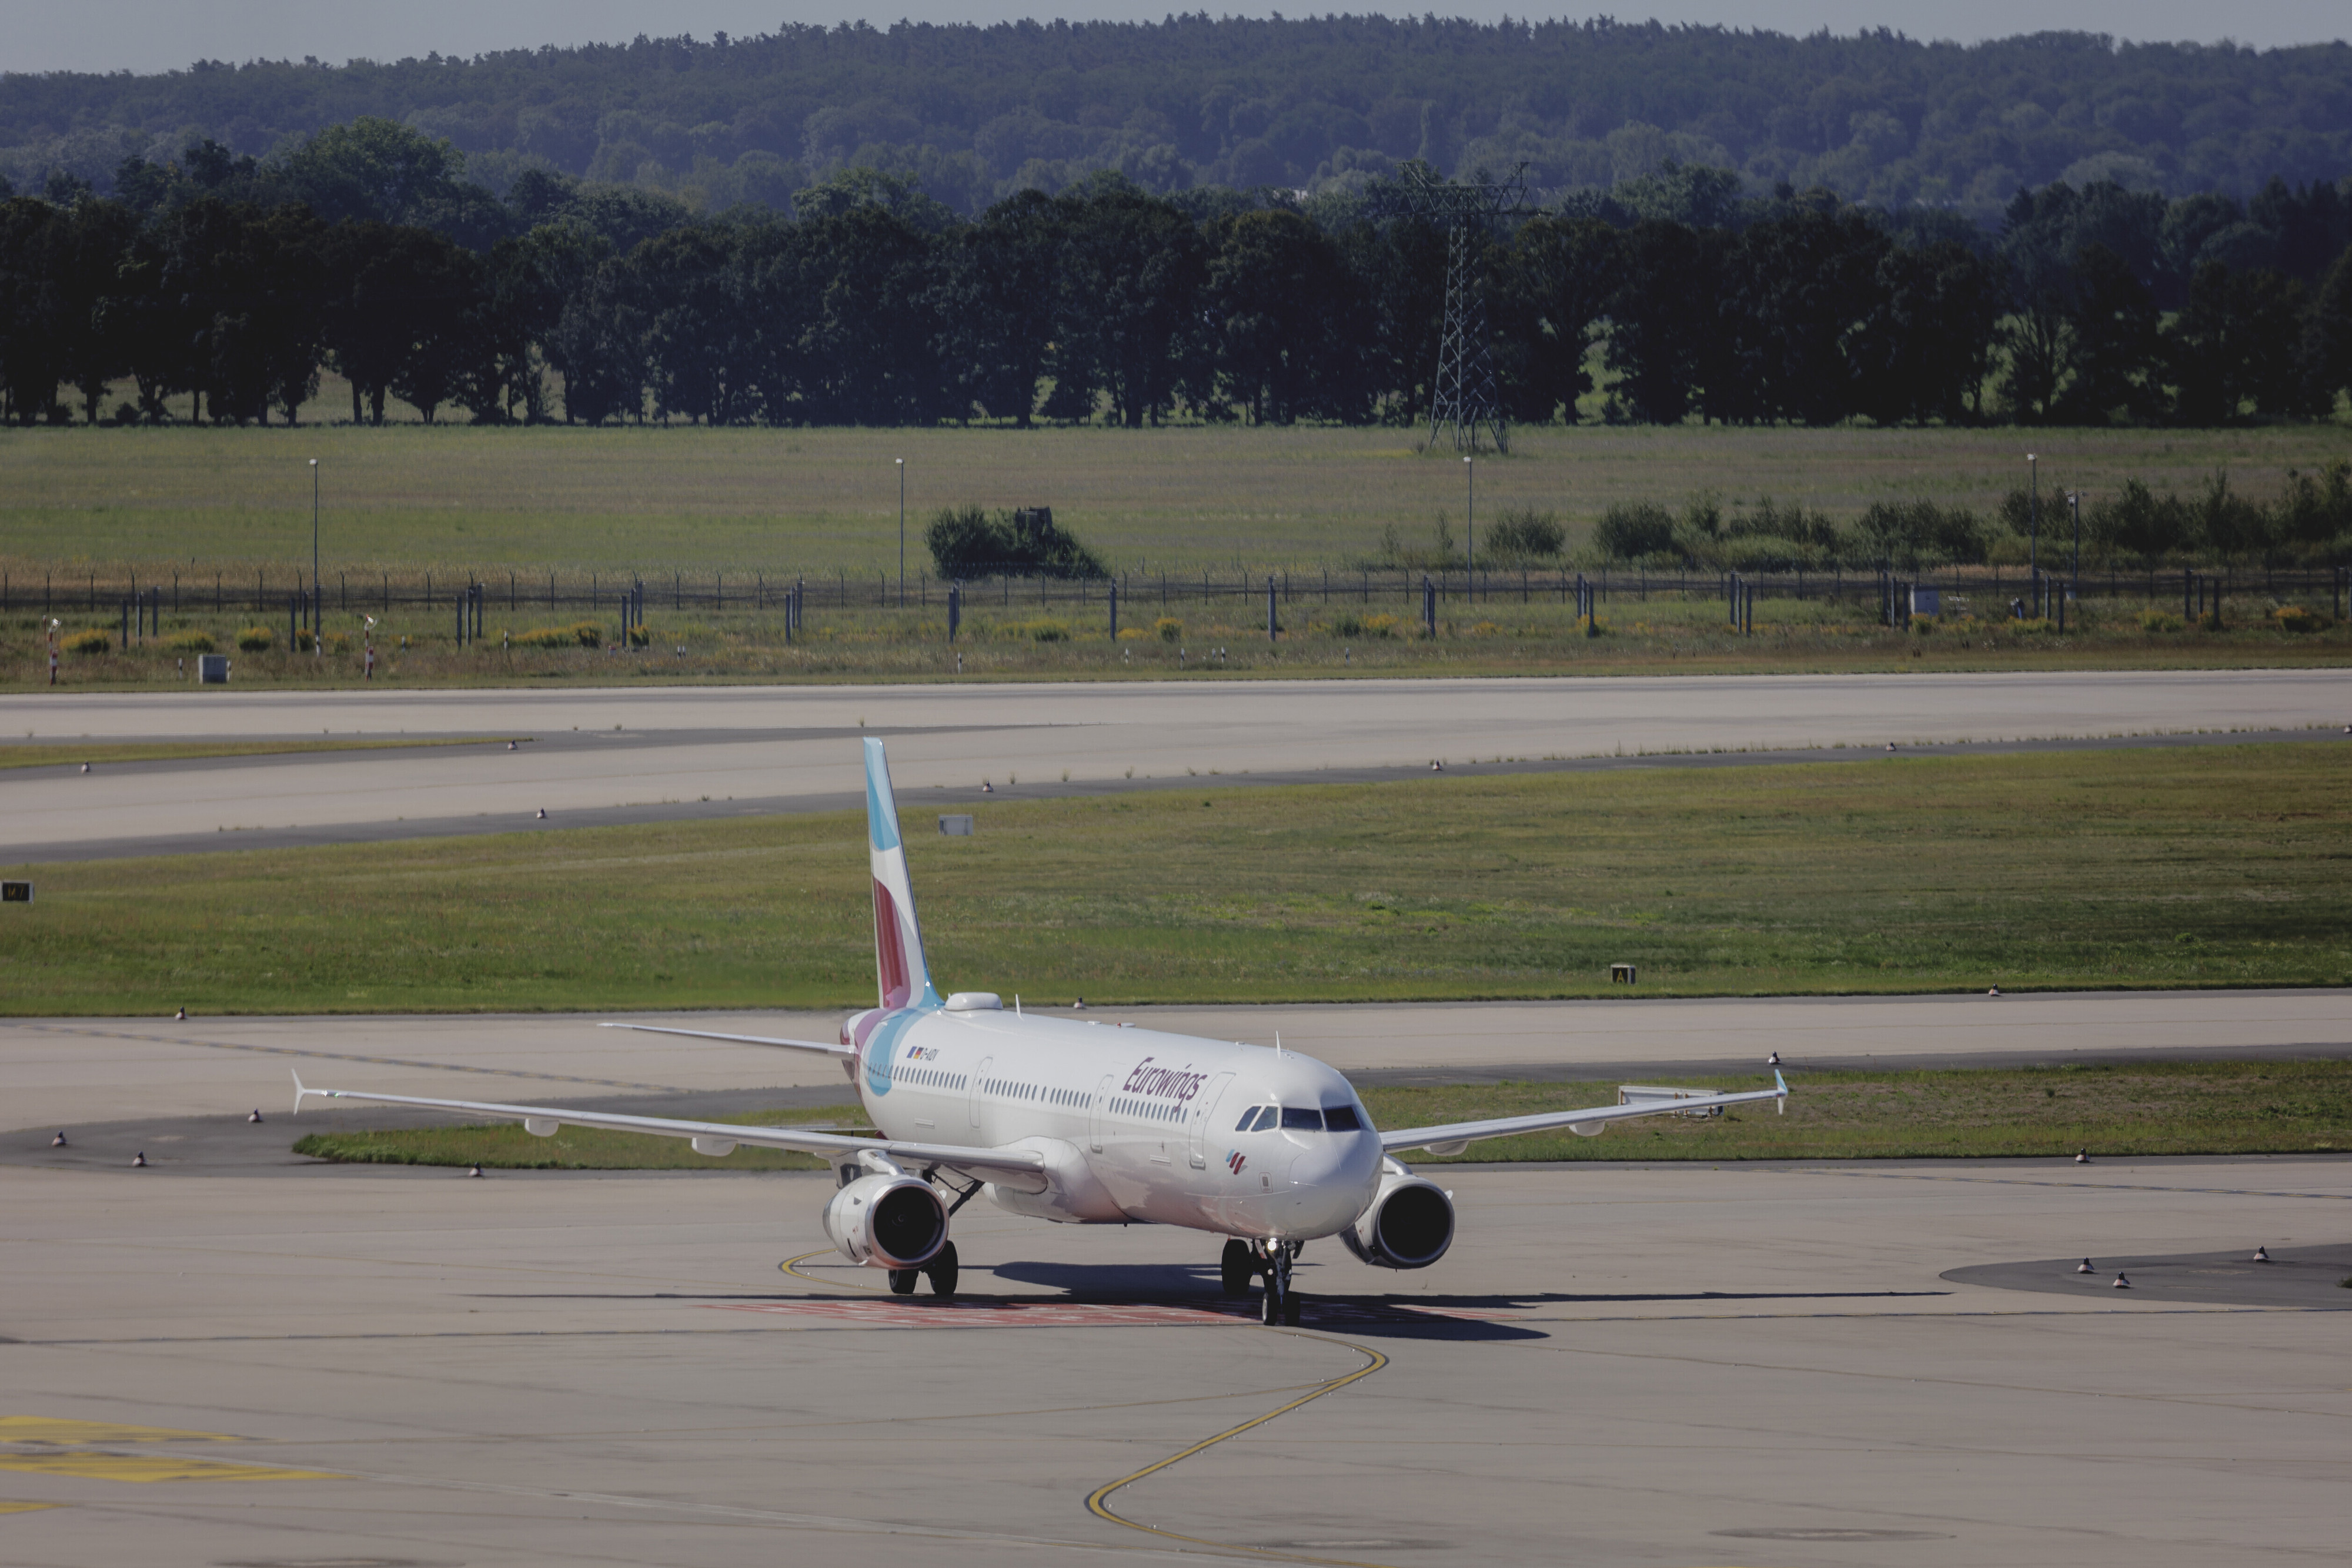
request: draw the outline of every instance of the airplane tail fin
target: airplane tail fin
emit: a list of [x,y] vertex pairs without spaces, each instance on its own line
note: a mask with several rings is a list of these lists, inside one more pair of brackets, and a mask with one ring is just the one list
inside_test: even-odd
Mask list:
[[940,1006],[940,999],[929,975],[884,748],[879,738],[864,740],[878,988],[881,1007]]

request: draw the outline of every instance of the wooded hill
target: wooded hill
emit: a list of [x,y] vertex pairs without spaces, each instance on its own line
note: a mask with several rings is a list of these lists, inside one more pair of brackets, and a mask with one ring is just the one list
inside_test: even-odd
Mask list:
[[1891,32],[1804,37],[1649,24],[1323,18],[1265,20],[1192,16],[1161,22],[796,27],[751,38],[639,38],[630,44],[374,63],[206,62],[167,75],[0,75],[0,177],[36,193],[60,173],[104,193],[126,157],[165,162],[195,137],[262,159],[362,115],[387,118],[451,141],[494,195],[529,169],[670,193],[701,212],[748,203],[782,209],[793,191],[847,165],[897,171],[968,216],[1024,188],[1053,193],[1106,168],[1158,194],[1200,186],[1344,187],[1419,157],[1444,172],[1526,162],[1538,192],[1599,189],[1653,172],[1666,160],[1734,170],[1758,193],[1785,183],[1885,207],[1924,203],[1993,225],[2019,188],[2111,179],[2136,189],[2249,196],[2273,175],[2297,185],[2352,172],[2352,48],[2341,43],[2267,51],[2050,33],[1972,46],[1920,43]]

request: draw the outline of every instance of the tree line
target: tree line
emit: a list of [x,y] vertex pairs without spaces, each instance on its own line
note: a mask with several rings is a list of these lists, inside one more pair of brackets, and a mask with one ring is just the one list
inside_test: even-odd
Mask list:
[[793,191],[851,165],[900,172],[967,217],[1027,187],[1054,192],[1109,168],[1160,193],[1204,187],[1350,188],[1418,157],[1448,172],[1526,162],[1539,191],[1601,189],[1654,171],[1666,157],[1734,170],[1759,190],[1784,182],[1889,208],[1919,204],[1991,224],[2018,187],[2113,178],[2137,188],[2249,197],[2273,173],[2301,184],[2352,169],[2352,51],[2341,43],[2265,50],[2048,32],[1966,46],[1923,42],[1883,29],[1843,37],[1637,23],[1344,16],[1257,18],[1188,14],[1160,21],[795,26],[752,37],[638,37],[630,43],[383,61],[205,61],[169,74],[0,74],[0,176],[37,192],[55,175],[86,182],[103,194],[125,157],[167,160],[191,131],[261,158],[361,116],[381,116],[452,142],[499,195],[528,170],[667,193],[703,212],[743,203],[782,207]]
[[[1443,322],[1447,236],[1422,218],[1382,214],[1381,191],[1297,202],[1281,193],[1157,194],[1106,172],[1055,194],[1024,189],[966,222],[904,177],[856,169],[794,193],[792,217],[757,209],[641,228],[589,186],[532,174],[500,203],[456,179],[455,153],[398,127],[362,120],[276,173],[202,141],[175,162],[118,171],[131,197],[11,198],[0,209],[0,411],[17,422],[164,419],[167,400],[188,395],[203,420],[298,421],[330,366],[349,382],[352,420],[382,421],[388,399],[477,420],[892,425],[990,420],[1406,423],[1426,417]],[[2245,209],[2214,196],[2168,203],[2109,183],[2020,193],[1998,244],[1785,186],[1751,201],[1728,172],[1674,166],[1609,193],[1556,204],[1481,237],[1481,287],[1500,403],[1522,424],[1596,416],[1622,423],[2225,422],[2326,416],[2352,381],[2352,212],[2333,186],[2271,187]],[[471,246],[429,220],[473,211],[492,239]],[[129,381],[135,393],[106,410],[108,388]]]

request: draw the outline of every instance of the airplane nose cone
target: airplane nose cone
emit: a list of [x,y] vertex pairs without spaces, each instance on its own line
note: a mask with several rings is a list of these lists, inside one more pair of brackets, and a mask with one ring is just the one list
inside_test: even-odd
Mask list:
[[1290,1167],[1290,1228],[1300,1234],[1329,1234],[1352,1222],[1361,1212],[1378,1179],[1381,1154],[1377,1134],[1366,1132],[1322,1138],[1299,1152]]

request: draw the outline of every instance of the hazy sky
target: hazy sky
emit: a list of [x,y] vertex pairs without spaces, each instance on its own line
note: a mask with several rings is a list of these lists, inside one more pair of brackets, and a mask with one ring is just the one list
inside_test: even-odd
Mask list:
[[[335,0],[0,0],[0,70],[165,70],[205,57],[238,61],[256,57],[395,58],[435,51],[461,56],[504,48],[627,39],[641,32],[660,36],[761,33],[786,20],[831,24],[858,13],[835,0],[673,0],[656,5],[604,0],[419,0],[363,6]],[[2110,0],[1984,0],[1958,8],[1904,0],[1672,0],[1668,4],[1594,5],[1626,20],[1643,17],[1804,34],[1825,28],[1843,35],[1884,26],[1916,37],[1972,41],[2053,28],[2108,32],[2134,39],[2234,40],[2259,47],[2343,38],[2352,28],[2343,0],[2248,0],[2218,8],[2190,0],[2141,0],[2127,8]],[[867,20],[993,21],[1030,16],[1155,20],[1184,5],[1140,0],[903,0]],[[1413,16],[1430,10],[1486,19],[1531,14],[1528,5],[1476,0],[1449,5],[1355,2],[1325,8]],[[1266,15],[1276,6],[1193,3],[1192,7],[1223,14]],[[1292,4],[1286,15],[1315,14],[1310,5]]]

